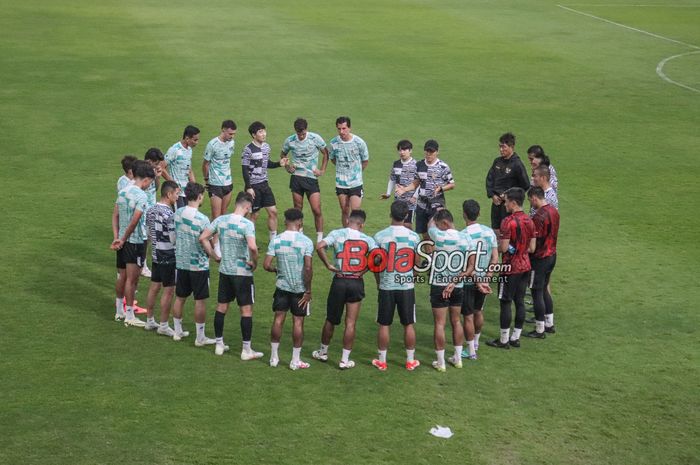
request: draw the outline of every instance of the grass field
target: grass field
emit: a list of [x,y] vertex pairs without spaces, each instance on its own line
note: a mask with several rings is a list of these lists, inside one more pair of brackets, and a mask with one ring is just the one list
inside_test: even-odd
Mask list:
[[[0,464],[178,463],[408,464],[696,464],[700,429],[697,262],[700,258],[694,202],[699,196],[697,149],[700,145],[700,54],[688,54],[668,62],[663,72],[689,89],[665,82],[654,72],[660,60],[700,48],[700,3],[680,0],[637,6],[639,0],[563,4],[588,16],[536,0],[296,2],[27,1],[19,3],[2,0],[0,55],[3,196],[0,275]],[[553,279],[557,334],[543,341],[524,341],[521,350],[500,351],[481,348],[479,361],[441,375],[428,368],[432,356],[432,320],[425,286],[418,288],[418,357],[425,367],[406,373],[399,327],[393,328],[389,371],[380,373],[368,365],[376,350],[375,291],[370,280],[353,357],[360,366],[346,373],[336,369],[341,344],[335,337],[330,364],[315,363],[303,373],[223,356],[115,323],[110,220],[121,156],[175,143],[187,123],[201,127],[203,142],[215,136],[222,119],[233,118],[239,125],[237,152],[249,141],[245,129],[256,118],[266,123],[274,155],[300,114],[328,141],[334,134],[334,119],[343,113],[352,116],[354,131],[368,142],[371,159],[365,178],[367,230],[373,233],[387,225],[388,203],[380,201],[397,140],[408,136],[418,148],[428,137],[440,140],[442,158],[452,166],[458,185],[448,196],[448,206],[456,210],[464,198],[477,198],[487,210],[483,179],[497,151],[497,137],[507,130],[517,133],[519,153],[535,142],[545,147],[559,173],[562,221],[557,268]],[[273,276],[258,271],[253,345],[268,353]],[[313,315],[307,322],[304,358],[317,346],[330,279],[316,258]],[[331,169],[321,182],[327,231],[340,224]],[[286,172],[271,171],[271,182],[282,210],[291,205]],[[498,305],[492,297],[487,302],[485,337],[497,335]],[[241,340],[235,311],[228,318],[225,336],[235,352]],[[427,433],[436,424],[451,426],[456,436],[445,441]],[[290,360],[290,326],[281,344],[282,366]],[[199,180],[204,142],[195,151],[193,164]],[[213,333],[214,298],[209,300],[207,333]],[[267,244],[266,226],[259,219],[259,247]],[[186,326],[193,331],[191,302],[186,311]],[[234,162],[234,182],[240,187],[239,163]],[[146,280],[141,281],[139,295],[145,298]]]

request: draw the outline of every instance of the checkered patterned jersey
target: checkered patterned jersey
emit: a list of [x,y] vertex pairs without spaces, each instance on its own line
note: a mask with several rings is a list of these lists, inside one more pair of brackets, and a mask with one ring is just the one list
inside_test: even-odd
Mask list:
[[293,175],[315,179],[318,177],[312,171],[318,167],[319,150],[325,148],[326,144],[322,137],[315,133],[307,132],[305,139],[301,142],[296,134],[289,136],[285,141],[282,148],[282,152],[289,155],[291,164],[296,168]]
[[497,239],[494,231],[490,227],[476,223],[475,223],[468,226],[460,232],[469,237],[472,243],[473,250],[478,250],[478,244],[481,243],[481,249],[484,253],[477,257],[476,270],[476,274],[479,278],[485,276],[487,273],[493,249],[497,248]]
[[209,269],[209,261],[207,255],[199,241],[199,237],[204,230],[209,224],[208,218],[194,207],[185,206],[177,210],[174,215],[174,220],[176,236],[176,269],[192,271],[204,271]]
[[351,245],[351,250],[360,250],[363,246],[358,242],[365,242],[367,253],[377,247],[375,240],[371,237],[358,230],[350,228],[343,228],[331,231],[323,240],[328,247],[333,247],[335,251],[335,266],[340,270],[340,274],[351,275],[357,274],[357,271],[349,271],[347,266],[356,266],[360,263],[359,259],[351,259],[347,264],[343,262],[342,253],[346,247]]
[[[474,249],[470,237],[454,229],[441,230],[434,226],[428,229],[428,234],[435,244],[435,252],[445,251],[449,254],[457,252],[463,256],[462,263],[466,263],[468,252]],[[430,284],[444,287],[451,283],[453,279],[463,271],[463,266],[461,269],[454,271],[449,270],[445,265],[445,260],[450,260],[454,267],[460,262],[452,254],[446,259],[441,255],[435,255],[432,264],[433,269],[446,268],[442,271],[431,272],[431,277]],[[463,282],[456,282],[454,287],[459,288],[463,287]]]
[[251,142],[243,150],[241,158],[241,164],[244,170],[248,170],[249,182],[251,186],[257,184],[268,181],[268,165],[270,161],[270,153],[271,149],[268,143],[263,143],[260,147]]
[[119,222],[119,237],[123,237],[126,230],[136,212],[141,212],[142,215],[135,229],[127,239],[128,243],[139,244],[144,243],[146,239],[145,220],[145,213],[147,209],[147,194],[141,189],[133,184],[129,184],[119,192],[116,202],[118,208]]
[[287,230],[280,234],[270,241],[267,252],[268,256],[276,257],[277,265],[277,274],[276,287],[287,292],[298,293],[302,293],[306,290],[304,284],[304,257],[312,257],[314,248],[312,241],[301,232]]
[[173,180],[178,184],[182,191],[181,196],[184,196],[184,190],[189,180],[189,172],[191,167],[192,153],[192,149],[183,147],[182,142],[178,142],[169,148],[164,157],[166,163],[168,167],[168,171]]
[[330,142],[331,148],[329,155],[329,160],[335,160],[336,172],[336,187],[341,188],[351,188],[363,186],[362,162],[369,160],[369,155],[366,143],[358,135],[353,135],[350,141],[345,142],[338,136],[334,137]]
[[218,136],[207,143],[203,158],[210,163],[208,175],[209,177],[209,184],[215,186],[227,186],[232,185],[232,180],[230,162],[231,157],[235,147],[235,142],[233,139],[227,142],[222,142]]
[[251,237],[255,239],[255,228],[254,223],[242,216],[231,213],[217,218],[207,226],[208,230],[219,234],[219,239],[222,257],[219,271],[224,274],[234,276],[253,276],[253,272],[251,268],[247,263],[250,259],[250,254],[247,242],[247,238]]
[[[399,159],[394,162],[390,173],[390,180],[392,181],[398,186],[404,187],[410,184],[412,184],[416,176],[417,163],[415,159],[411,158],[405,162]],[[410,201],[414,194],[413,190],[399,195],[395,195],[395,199],[407,202],[411,210],[415,210],[415,204]]]
[[435,189],[439,186],[441,187],[447,184],[454,183],[454,179],[449,166],[440,159],[436,159],[433,164],[429,165],[423,160],[418,161],[416,165],[416,173],[414,179],[419,181],[417,205],[423,209],[430,209],[439,206],[445,206],[445,196],[441,190],[436,196]]
[[[412,280],[415,257],[410,251],[414,252],[421,240],[419,235],[413,231],[401,225],[392,225],[375,234],[374,239],[378,247],[388,251],[394,246],[396,259],[391,265],[395,271],[381,271],[380,276],[379,289],[384,290],[405,290],[414,288],[414,284]],[[410,268],[406,271],[396,271],[397,264],[401,269]]]
[[152,256],[153,263],[164,264],[171,264],[175,262],[175,235],[174,212],[170,206],[161,203],[157,203],[148,209],[146,215],[146,225],[151,242]]

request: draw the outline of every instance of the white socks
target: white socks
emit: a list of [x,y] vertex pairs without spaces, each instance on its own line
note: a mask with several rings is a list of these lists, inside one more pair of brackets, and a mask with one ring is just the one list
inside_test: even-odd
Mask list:
[[445,352],[444,349],[442,350],[437,350],[435,351],[436,353],[438,365],[443,366],[445,365],[445,360],[444,356]]
[[481,335],[480,331],[479,333],[475,333],[475,336],[474,341],[477,346],[479,344],[479,340]]
[[536,332],[539,333],[544,333],[545,323],[544,321],[536,321]]
[[323,232],[317,232],[317,243],[322,241],[323,239]]
[[115,298],[116,314],[123,315],[124,311],[124,303],[123,298]]
[[134,319],[135,317],[132,307],[127,305],[126,310],[126,318],[130,319]]
[[387,350],[379,350],[378,353],[378,357],[379,361],[385,363],[386,361]]
[[351,352],[351,350],[344,349],[343,348],[342,353],[341,361],[346,363],[349,361],[349,357]]
[[205,333],[205,323],[196,323],[196,336],[197,340],[202,340],[206,338]]
[[406,349],[406,354],[407,360],[408,362],[412,362],[414,361],[415,349]]
[[554,326],[554,315],[553,313],[551,314],[546,314],[545,317],[545,325],[546,327],[550,327]]
[[473,340],[471,341],[467,341],[468,345],[468,349],[469,353],[470,356],[476,354],[475,345],[475,341]]
[[514,327],[513,332],[510,338],[511,341],[515,341],[519,340],[521,333],[522,329],[516,328],[515,329]]
[[500,341],[503,345],[504,344],[508,343],[509,339],[510,328],[506,329],[501,329],[500,332]]
[[292,363],[295,363],[300,361],[300,357],[301,347],[293,347],[292,356]]
[[173,318],[174,325],[174,329],[176,333],[181,333],[183,332],[182,327],[182,319],[180,318]]
[[279,342],[275,343],[276,342],[271,342],[271,358],[274,359],[279,359],[278,353],[278,349],[280,344]]
[[242,344],[242,349],[245,351],[251,351],[251,341],[243,341]]
[[457,346],[456,344],[454,347],[454,359],[456,360],[460,360],[461,358],[461,352],[462,354],[463,346],[461,345]]
[[329,346],[327,345],[321,344],[320,347],[320,352],[323,354],[327,354]]

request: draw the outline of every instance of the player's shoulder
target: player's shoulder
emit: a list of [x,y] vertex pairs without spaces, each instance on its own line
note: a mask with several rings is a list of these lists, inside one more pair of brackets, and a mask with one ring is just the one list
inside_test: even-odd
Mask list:
[[438,159],[438,161],[437,166],[438,166],[443,169],[450,169],[449,164],[442,159]]
[[353,134],[353,142],[357,145],[361,145],[365,146],[367,145],[363,138],[355,134]]
[[330,140],[330,144],[332,145],[336,145],[341,143],[342,141],[342,139],[340,139],[340,136],[335,136]]
[[303,244],[304,246],[313,248],[313,242],[309,237],[304,234],[298,231],[297,236],[297,240]]
[[311,139],[312,140],[318,140],[323,141],[323,138],[318,133],[312,132],[308,132],[307,130],[307,137]]
[[214,147],[220,144],[224,144],[222,143],[218,136],[213,138],[208,142],[207,147],[208,148]]
[[198,220],[200,222],[204,224],[208,224],[210,223],[209,219],[205,214],[200,211],[196,211],[194,218]]

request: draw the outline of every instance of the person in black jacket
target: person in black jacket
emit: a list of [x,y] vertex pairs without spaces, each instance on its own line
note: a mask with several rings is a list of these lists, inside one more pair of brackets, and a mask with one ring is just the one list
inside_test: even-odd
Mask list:
[[530,188],[529,177],[523,163],[515,151],[515,135],[509,132],[502,135],[499,139],[499,144],[500,156],[495,159],[486,177],[486,188],[487,196],[491,198],[492,202],[491,213],[491,225],[498,238],[501,235],[499,230],[501,222],[508,214],[505,207],[504,192],[513,187],[519,187],[526,191]]

